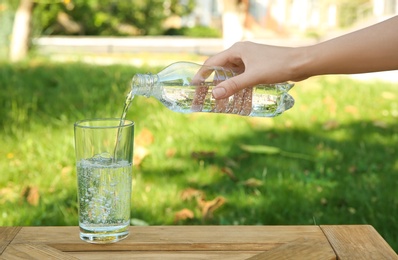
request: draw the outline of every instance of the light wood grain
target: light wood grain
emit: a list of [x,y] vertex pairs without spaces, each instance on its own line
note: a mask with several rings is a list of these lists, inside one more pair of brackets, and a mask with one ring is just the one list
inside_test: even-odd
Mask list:
[[307,239],[301,238],[280,246],[270,250],[256,255],[246,260],[279,260],[283,259],[306,260],[311,259],[328,260],[332,260],[337,258],[333,250],[328,243],[322,240]]
[[122,251],[117,253],[117,259],[114,252],[109,252],[101,251],[100,253],[86,252],[69,252],[69,254],[83,260],[128,260],[132,259],[137,260],[148,260],[152,259],[167,260],[177,260],[181,259],[198,260],[245,260],[259,253],[256,251],[251,251],[253,252],[245,251]]
[[225,259],[238,260],[249,259],[253,260],[266,259],[344,259],[398,259],[395,253],[373,227],[364,225],[352,226],[164,226],[130,227],[130,236],[124,240],[113,244],[99,245],[86,243],[79,238],[79,227],[0,227],[0,260],[27,259],[153,259]]
[[34,260],[53,259],[62,260],[73,260],[78,258],[72,256],[66,253],[64,253],[49,246],[41,244],[13,244],[8,246],[1,256],[5,259],[12,260],[21,260],[19,259]]
[[303,238],[327,241],[324,235],[318,226],[211,226],[151,226],[147,227],[130,227],[130,236],[118,243],[102,245],[89,244],[80,240],[78,228],[70,227],[29,227],[23,228],[13,242],[16,243],[29,243],[33,239],[38,243],[44,243],[62,251],[153,251],[171,250],[178,251],[254,251],[265,251],[299,238]]
[[21,229],[21,227],[1,227],[0,230],[0,256],[9,244],[19,232]]
[[398,256],[372,226],[368,225],[351,226],[349,225],[329,226],[320,226],[334,249],[339,259],[343,260],[350,259],[360,260],[362,259],[367,260],[376,259],[374,260],[389,259],[397,260]]

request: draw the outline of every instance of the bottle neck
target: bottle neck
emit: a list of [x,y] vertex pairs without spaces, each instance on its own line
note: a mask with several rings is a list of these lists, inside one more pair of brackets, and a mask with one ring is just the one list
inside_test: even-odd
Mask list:
[[149,97],[151,96],[153,91],[154,91],[154,86],[157,84],[158,80],[158,75],[156,75],[148,73],[149,74],[138,74],[134,75],[131,85],[131,90],[133,95],[137,95]]

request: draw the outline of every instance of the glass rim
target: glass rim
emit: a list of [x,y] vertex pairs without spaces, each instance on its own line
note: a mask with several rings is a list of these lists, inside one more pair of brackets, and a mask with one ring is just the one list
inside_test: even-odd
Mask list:
[[[129,127],[135,125],[135,122],[131,120],[125,119],[123,125],[120,125],[121,119],[119,118],[88,118],[90,119],[85,119],[77,121],[74,123],[74,127],[77,128],[99,129],[121,128]],[[117,122],[117,123],[110,125],[84,125],[84,123],[91,122],[100,122],[100,121],[104,122],[107,121],[111,122],[113,121]]]

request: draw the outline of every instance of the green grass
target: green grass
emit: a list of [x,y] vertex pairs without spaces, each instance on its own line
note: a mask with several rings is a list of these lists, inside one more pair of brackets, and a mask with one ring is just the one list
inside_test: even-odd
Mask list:
[[[142,138],[143,129],[153,135],[153,141],[144,146],[149,153],[138,166],[134,167],[132,217],[152,225],[187,224],[208,224],[273,225],[370,224],[398,251],[398,200],[397,192],[398,176],[397,146],[398,142],[398,93],[396,85],[380,82],[357,82],[341,76],[315,78],[297,84],[290,92],[297,102],[293,108],[277,118],[254,118],[229,115],[199,114],[184,115],[170,111],[151,98],[135,97],[127,118],[136,121],[136,139]],[[126,66],[98,66],[75,63],[58,63],[33,60],[28,62],[11,65],[7,63],[0,64],[0,159],[0,225],[77,225],[76,182],[73,136],[73,123],[78,120],[93,117],[116,117],[120,115],[131,77],[138,72],[156,72],[159,68],[138,68]],[[214,211],[213,217],[204,219],[195,199],[182,200],[181,194],[187,187],[202,191],[209,201],[222,195],[226,203]],[[175,221],[175,213],[185,208],[191,210],[196,216],[192,219]]]

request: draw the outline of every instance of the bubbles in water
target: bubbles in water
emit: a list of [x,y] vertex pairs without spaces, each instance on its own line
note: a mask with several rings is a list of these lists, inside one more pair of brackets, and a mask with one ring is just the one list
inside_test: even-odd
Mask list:
[[111,159],[112,157],[112,155],[110,153],[106,152],[102,152],[102,153],[94,155],[93,157],[94,161],[96,159]]
[[112,163],[113,162],[113,158],[111,154],[107,152],[102,152],[104,153],[97,154],[93,156],[90,160],[92,163],[96,163],[102,165],[108,165]]

